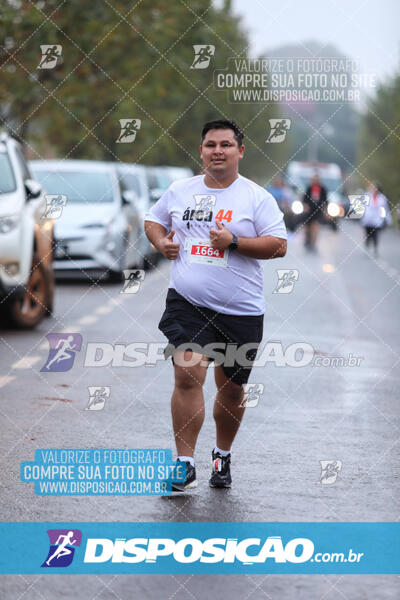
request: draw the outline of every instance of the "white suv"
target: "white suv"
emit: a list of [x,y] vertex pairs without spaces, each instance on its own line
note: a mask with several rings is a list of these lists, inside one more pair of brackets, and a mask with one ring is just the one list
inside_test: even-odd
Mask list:
[[7,324],[11,323],[19,328],[31,328],[35,326],[52,311],[54,288],[54,276],[52,264],[53,244],[53,221],[45,216],[46,205],[45,198],[39,183],[33,180],[19,143],[13,138],[4,133],[0,137],[0,316]]

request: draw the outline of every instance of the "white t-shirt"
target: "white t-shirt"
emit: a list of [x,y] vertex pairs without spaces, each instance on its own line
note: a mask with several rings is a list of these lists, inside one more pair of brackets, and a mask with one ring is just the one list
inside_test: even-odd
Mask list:
[[365,211],[361,221],[361,225],[368,227],[381,228],[385,221],[389,226],[392,222],[392,220],[390,211],[386,197],[382,194],[378,193],[374,197],[370,192],[369,197],[369,202],[365,207]]
[[159,223],[168,230],[175,229],[173,241],[181,243],[177,260],[171,261],[170,286],[193,304],[206,307],[223,314],[240,315],[262,315],[265,310],[263,290],[263,273],[260,260],[244,256],[236,250],[217,251],[210,247],[209,232],[211,228],[217,229],[215,219],[223,223],[230,231],[238,236],[251,238],[269,235],[285,239],[287,235],[282,213],[272,195],[252,181],[240,175],[227,189],[209,188],[204,183],[204,175],[175,181],[147,214],[145,220]]

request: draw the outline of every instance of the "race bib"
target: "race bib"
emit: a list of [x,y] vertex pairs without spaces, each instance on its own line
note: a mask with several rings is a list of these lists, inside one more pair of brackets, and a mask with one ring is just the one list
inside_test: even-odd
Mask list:
[[188,262],[193,263],[197,263],[209,265],[226,267],[229,251],[228,249],[219,249],[211,247],[209,240],[202,238],[186,238],[185,242],[185,246]]

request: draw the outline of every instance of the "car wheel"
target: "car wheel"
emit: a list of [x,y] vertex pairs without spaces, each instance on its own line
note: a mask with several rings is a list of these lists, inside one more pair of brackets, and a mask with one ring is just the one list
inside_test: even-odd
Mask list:
[[111,283],[120,283],[122,282],[124,278],[124,274],[123,271],[115,271],[109,270],[108,273],[108,281]]
[[46,301],[48,296],[46,271],[36,253],[33,258],[31,273],[24,292],[22,296],[16,297],[9,306],[9,315],[12,322],[17,328],[28,329],[35,327],[46,315],[47,310],[46,305]]

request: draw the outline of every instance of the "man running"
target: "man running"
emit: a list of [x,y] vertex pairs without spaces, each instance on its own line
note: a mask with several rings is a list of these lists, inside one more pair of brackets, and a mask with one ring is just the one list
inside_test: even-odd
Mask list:
[[327,208],[327,190],[321,183],[318,173],[316,173],[313,177],[311,182],[306,191],[303,198],[303,203],[306,212],[305,231],[305,247],[312,252],[316,252],[316,244],[321,223],[324,223],[325,219],[325,215]]
[[[228,347],[250,344],[245,363],[237,357],[215,365],[216,397],[213,414],[216,425],[216,445],[212,452],[212,469],[210,487],[231,487],[230,461],[232,444],[243,417],[243,384],[247,383],[258,346],[262,339],[264,306],[262,265],[259,260],[285,256],[286,250],[286,232],[282,214],[272,196],[262,188],[238,173],[239,162],[244,153],[243,134],[234,121],[218,120],[205,124],[202,131],[200,152],[205,174],[174,182],[145,217],[145,231],[149,240],[171,262],[171,275],[165,310],[158,326],[175,349],[172,356],[176,384],[172,396],[172,417],[178,460],[186,463],[186,482],[173,482],[173,491],[180,491],[197,486],[194,458],[195,445],[204,419],[203,387],[209,362],[216,354],[203,350],[206,345],[222,343]],[[207,198],[208,211],[198,210],[203,198]],[[183,344],[190,347],[184,350],[177,348]]]

